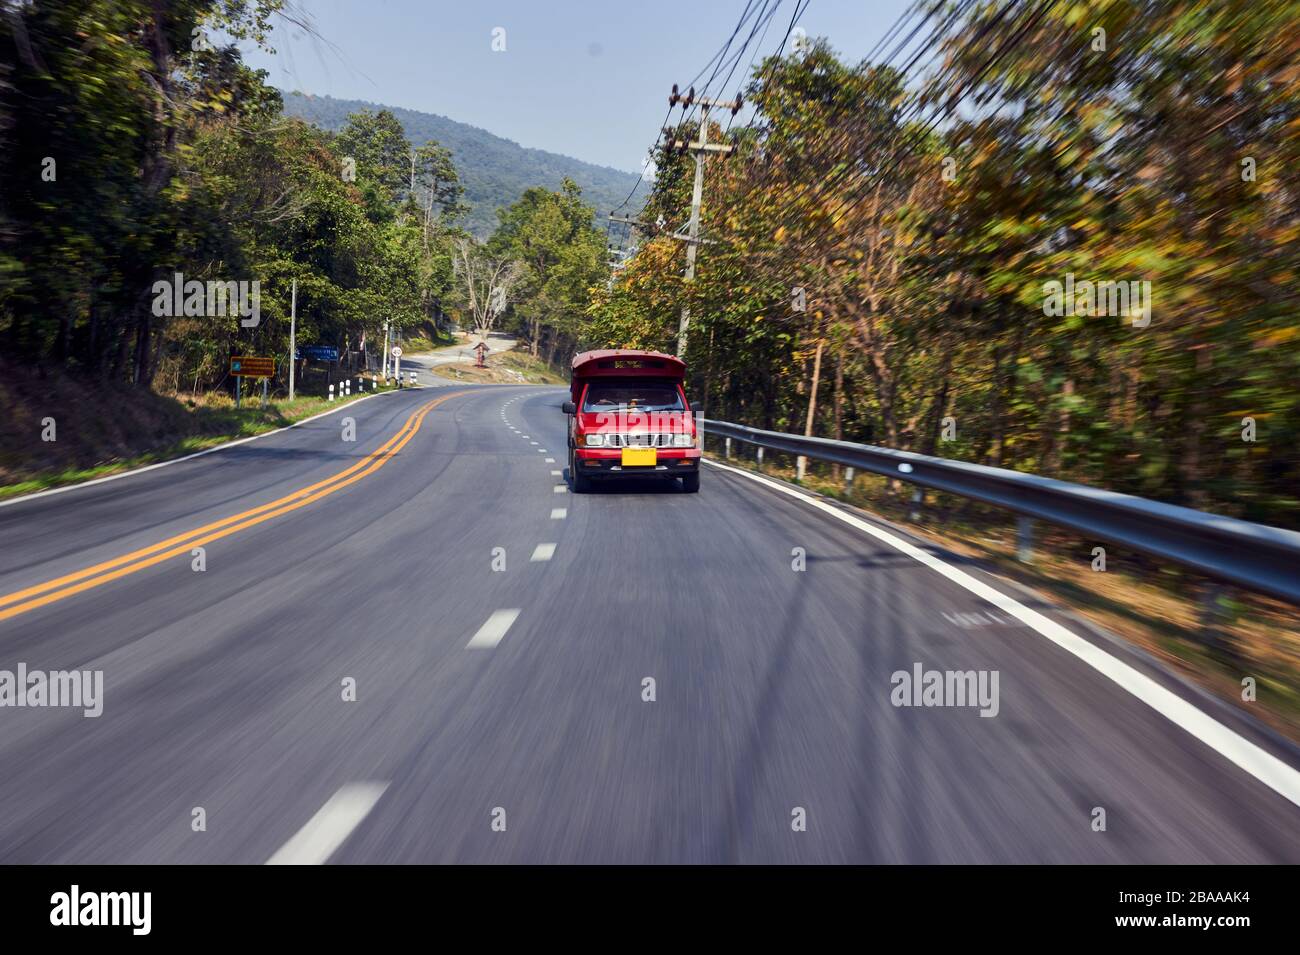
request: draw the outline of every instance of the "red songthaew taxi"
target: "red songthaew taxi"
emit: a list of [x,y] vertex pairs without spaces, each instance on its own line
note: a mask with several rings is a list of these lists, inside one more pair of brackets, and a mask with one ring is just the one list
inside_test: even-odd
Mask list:
[[679,358],[658,352],[634,350],[598,350],[581,353],[572,360],[571,399],[563,404],[563,411],[571,417],[569,431],[569,472],[573,492],[589,491],[592,481],[637,478],[680,479],[685,492],[699,492],[700,455],[693,416],[684,391],[685,365]]

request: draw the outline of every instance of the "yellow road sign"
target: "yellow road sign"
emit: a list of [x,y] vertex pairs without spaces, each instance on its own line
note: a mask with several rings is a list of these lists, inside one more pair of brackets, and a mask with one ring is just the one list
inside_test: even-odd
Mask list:
[[237,377],[275,377],[275,360],[269,357],[232,356],[230,360],[230,375]]

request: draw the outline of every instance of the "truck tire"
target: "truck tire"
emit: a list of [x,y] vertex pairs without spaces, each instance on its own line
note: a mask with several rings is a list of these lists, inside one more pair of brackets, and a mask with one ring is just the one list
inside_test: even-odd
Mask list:
[[591,480],[579,472],[576,466],[576,455],[570,454],[570,461],[569,470],[571,489],[573,493],[589,493],[591,490]]

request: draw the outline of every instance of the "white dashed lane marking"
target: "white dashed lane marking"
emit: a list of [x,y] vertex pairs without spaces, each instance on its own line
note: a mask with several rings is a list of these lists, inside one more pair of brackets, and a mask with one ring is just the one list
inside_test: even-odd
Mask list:
[[554,543],[540,543],[535,548],[530,558],[530,562],[538,562],[549,561],[552,557],[555,551],[557,545]]
[[326,862],[370,812],[388,787],[388,782],[349,783],[341,787],[307,823],[267,861],[266,865],[320,865]]
[[493,648],[498,645],[521,612],[518,608],[494,611],[467,644],[467,649],[482,649]]

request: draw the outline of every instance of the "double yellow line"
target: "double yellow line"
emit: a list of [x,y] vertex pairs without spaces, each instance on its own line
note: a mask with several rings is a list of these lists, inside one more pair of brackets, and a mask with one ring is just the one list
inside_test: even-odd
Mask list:
[[152,545],[55,579],[0,597],[0,621],[55,602],[147,568],[248,528],[314,503],[374,473],[407,444],[419,430],[426,415],[438,405],[465,392],[455,392],[426,403],[411,414],[398,432],[383,445],[348,468],[326,479],[268,503],[203,526]]

